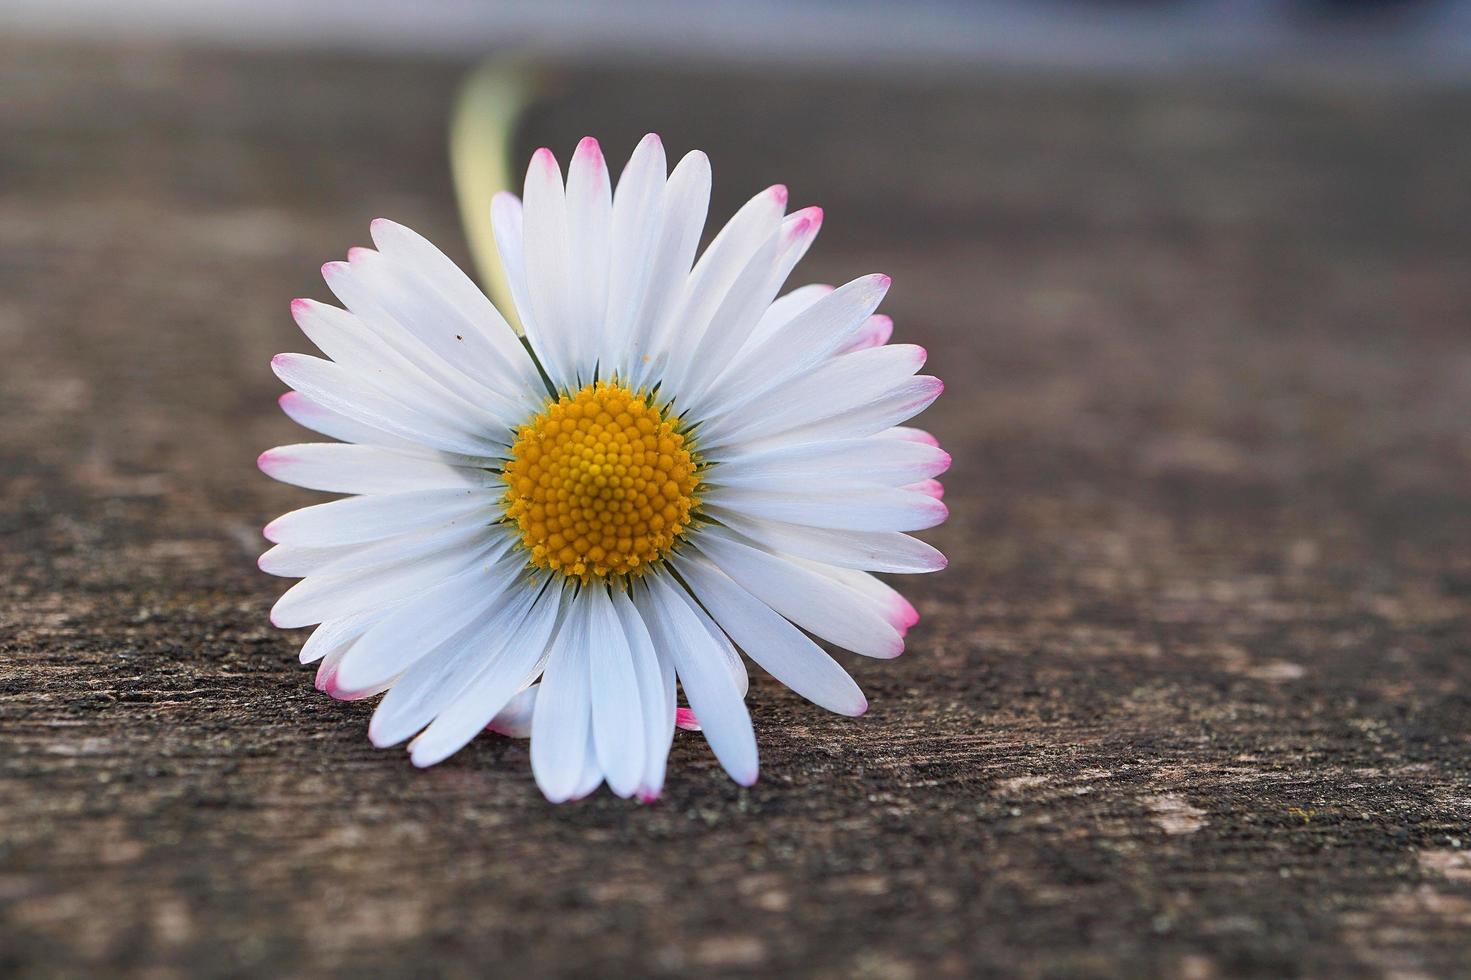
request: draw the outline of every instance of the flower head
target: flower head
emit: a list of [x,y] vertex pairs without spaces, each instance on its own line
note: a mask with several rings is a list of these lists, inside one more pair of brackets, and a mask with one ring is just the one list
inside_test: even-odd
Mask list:
[[326,357],[278,354],[272,367],[292,390],[280,404],[297,423],[338,441],[280,447],[261,455],[261,469],[284,482],[349,496],[288,513],[267,526],[263,570],[302,579],[278,600],[271,618],[280,627],[316,626],[300,652],[303,662],[320,661],[317,685],[339,699],[385,693],[368,730],[376,746],[409,742],[415,765],[435,764],[486,728],[529,737],[537,785],[554,802],[585,795],[605,781],[618,795],[658,796],[675,726],[701,729],[724,768],[743,785],[757,778],[757,747],[744,699],[748,680],[738,649],[800,695],[841,714],[861,715],[868,705],[852,678],[812,638],[870,657],[896,657],[917,614],[872,572],[922,573],[944,567],[943,555],[907,534],[945,519],[937,480],[950,461],[926,432],[901,426],[940,394],[939,380],[918,374],[924,350],[890,343],[891,321],[874,313],[890,282],[884,275],[778,293],[822,224],[817,207],[786,214],[787,190],[773,186],[746,203],[695,260],[711,187],[707,158],[694,151],[667,174],[662,143],[652,134],[639,144],[615,188],[596,140],[579,144],[565,181],[549,150],[533,155],[522,200],[504,193],[493,202],[493,226],[524,340],[480,290],[427,240],[382,218],[371,225],[374,244],[322,269],[345,310],[304,299],[292,304],[296,322]]

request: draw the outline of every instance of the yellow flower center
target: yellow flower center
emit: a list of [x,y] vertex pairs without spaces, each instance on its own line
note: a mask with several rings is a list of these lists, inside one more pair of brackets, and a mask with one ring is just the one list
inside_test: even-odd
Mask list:
[[522,543],[534,565],[587,581],[590,576],[636,575],[666,555],[689,524],[698,482],[697,462],[686,439],[649,399],[620,385],[601,382],[560,398],[519,429],[503,472],[506,516],[518,526]]

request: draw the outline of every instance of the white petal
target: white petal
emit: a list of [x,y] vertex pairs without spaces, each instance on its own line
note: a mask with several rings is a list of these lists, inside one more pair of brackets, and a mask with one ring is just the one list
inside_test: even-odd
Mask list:
[[[410,745],[411,762],[420,768],[435,764],[462,748],[531,680],[552,636],[561,606],[560,592],[548,587],[516,630],[505,635],[484,634],[485,647],[476,654],[475,660],[482,664],[478,673],[454,698]],[[545,692],[544,687],[538,695],[539,706]]]
[[709,384],[734,358],[744,345],[793,267],[809,247],[821,225],[821,208],[806,208],[788,217],[774,236],[755,253],[745,269],[730,288],[692,354],[678,386],[679,397],[692,417],[702,417]]
[[946,519],[948,511],[943,503],[925,494],[901,489],[882,488],[834,493],[769,492],[744,488],[723,487],[710,489],[702,498],[710,505],[726,508],[747,516],[824,528],[861,531],[913,531],[935,526]]
[[591,381],[598,356],[601,331],[606,321],[609,268],[609,239],[612,216],[611,186],[606,164],[596,138],[586,137],[580,142],[569,166],[566,194],[566,219],[568,232],[570,296],[568,300],[571,316],[568,338],[571,363],[579,384]]
[[[799,443],[858,438],[876,435],[924,411],[943,391],[943,382],[931,376],[917,376],[870,400],[867,404],[836,415],[788,428],[771,436],[771,441],[781,443]],[[856,357],[875,352],[866,351],[843,356]]]
[[863,655],[888,659],[903,652],[903,638],[867,599],[827,577],[814,574],[808,568],[742,542],[723,528],[711,527],[700,533],[698,548],[741,587],[802,628],[838,646]]
[[486,559],[496,545],[486,542],[477,547],[460,548],[423,558],[409,558],[393,565],[364,568],[337,575],[314,575],[302,580],[282,595],[272,609],[271,620],[274,625],[285,628],[313,625],[422,592],[448,576]]
[[755,738],[747,708],[720,651],[684,593],[667,583],[662,575],[645,576],[648,587],[634,598],[657,649],[674,662],[680,683],[703,727],[703,733],[720,763],[737,783],[750,786],[757,778],[759,767]]
[[755,195],[736,212],[710,243],[691,273],[691,292],[698,291],[698,286],[716,287],[718,292],[724,292],[735,280],[750,257],[779,227],[788,199],[787,187],[781,185],[773,185]]
[[326,692],[335,699],[338,693],[334,680],[338,665],[356,638],[338,643],[324,652],[320,659],[314,682],[317,690]]
[[711,181],[709,160],[702,152],[693,151],[684,157],[671,173],[665,189],[662,225],[650,263],[649,281],[640,312],[630,336],[625,362],[621,372],[635,388],[649,385],[660,365],[674,308],[679,301],[695,254],[708,209]]
[[837,351],[838,354],[867,349],[887,344],[892,336],[894,323],[890,317],[880,314],[875,314],[867,319],[851,340]]
[[925,362],[925,349],[912,345],[892,345],[832,357],[812,370],[773,389],[757,405],[747,405],[720,415],[708,415],[700,433],[701,446],[707,453],[719,446],[768,438],[794,428],[863,409],[906,383]]
[[391,494],[418,490],[490,487],[500,482],[498,476],[486,470],[447,465],[431,454],[374,446],[337,443],[306,443],[273,448],[260,455],[258,465],[263,472],[279,481],[308,489],[349,494]]
[[279,397],[278,402],[284,413],[299,425],[330,438],[351,443],[381,445],[399,448],[419,448],[419,444],[358,422],[339,413],[322,407],[298,391],[287,391]]
[[398,607],[398,603],[388,603],[383,605],[323,622],[315,628],[304,644],[300,652],[300,662],[304,664],[319,660],[336,652],[338,656],[334,660],[334,672],[336,663],[344,649],[385,616]]
[[[881,614],[903,635],[921,618],[915,608],[897,591],[873,575],[863,571],[837,567],[805,561],[806,566],[815,573],[829,577],[867,598]],[[800,564],[805,560],[798,559]]]
[[[787,198],[786,188],[778,184],[756,195],[735,214],[709,245],[689,276],[680,304],[673,313],[673,329],[669,336],[670,358],[661,377],[666,390],[690,398],[684,383],[693,359],[708,331],[713,327],[728,337],[731,330],[740,329],[739,341],[744,339],[772,298],[780,283],[770,286],[771,295],[759,296],[773,274],[780,236],[780,224]],[[718,316],[729,299],[724,318]]]
[[799,313],[776,335],[763,344],[742,350],[731,365],[717,380],[714,387],[716,395],[707,406],[708,413],[715,415],[754,401],[776,386],[807,371],[849,341],[882,300],[890,285],[889,276],[869,275],[845,284]]
[[[518,387],[540,394],[541,386],[534,364],[506,320],[474,282],[434,245],[407,227],[379,218],[371,224],[373,240],[383,254],[408,266],[449,301],[489,348],[469,365],[478,371],[488,370],[514,380]],[[477,350],[480,343],[464,333],[465,342]]]
[[525,739],[530,737],[536,699],[539,689],[539,684],[532,684],[514,696],[492,719],[486,726],[488,730],[513,738]]
[[923,443],[932,446],[939,447],[939,441],[930,433],[921,429],[903,426],[896,426],[874,434],[879,438],[890,438]]
[[351,497],[299,509],[286,514],[267,525],[262,534],[275,543],[321,548],[366,542],[426,528],[466,522],[489,525],[498,518],[501,493],[498,489],[449,488],[380,495]]
[[[774,232],[767,242],[759,247],[711,315],[707,326],[681,334],[677,327],[675,337],[681,340],[671,352],[671,361],[664,374],[664,381],[669,391],[676,393],[675,410],[688,417],[699,418],[703,410],[702,397],[714,375],[723,369],[756,322],[775,290],[765,288],[772,279],[779,245],[779,233]],[[693,315],[688,322],[699,323]]]
[[534,316],[525,266],[523,205],[520,198],[506,190],[493,195],[491,208],[492,226],[502,267],[505,274],[515,309],[524,330]]
[[[331,359],[391,398],[434,418],[452,423],[463,421],[485,430],[504,433],[510,422],[525,410],[462,374],[384,312],[356,314],[308,299],[296,299],[291,305],[293,316],[307,337]],[[355,295],[348,284],[365,293],[360,280],[373,278],[363,270],[365,266],[380,267],[386,260],[371,250],[353,249],[356,265],[338,262],[324,264],[323,272],[329,284],[344,298]],[[357,308],[372,311],[367,300],[357,299]],[[463,362],[466,352],[458,352]]]
[[942,482],[936,479],[925,479],[914,483],[904,485],[904,488],[927,494],[937,499],[944,499],[944,487]]
[[482,614],[504,591],[523,562],[517,554],[489,568],[477,566],[444,581],[422,595],[407,601],[361,636],[339,669],[338,682],[348,689],[362,689],[386,682],[400,674],[421,657],[433,650]]
[[675,673],[671,662],[659,659],[645,623],[624,591],[613,594],[613,603],[627,640],[637,678],[644,733],[645,758],[637,791],[641,799],[647,802],[657,798],[662,791],[668,754],[672,743],[676,709]]
[[[730,639],[698,604],[691,603],[690,607],[694,616],[704,628],[710,640],[711,650],[725,666],[739,694],[744,698],[749,691],[749,675],[743,660]],[[688,595],[681,589],[675,589],[678,593],[688,599]]]
[[809,284],[795,289],[774,300],[765,312],[744,345],[743,350],[752,348],[764,343],[775,333],[786,326],[796,315],[833,291],[834,287],[824,284]]
[[772,489],[809,490],[836,481],[885,486],[902,486],[943,473],[950,464],[950,456],[939,448],[908,441],[868,438],[802,444],[733,453],[708,470],[703,478],[707,484]]
[[574,322],[570,296],[575,285],[569,275],[570,257],[565,194],[560,167],[548,149],[536,150],[527,172],[523,202],[523,244],[526,282],[533,315],[528,322],[523,320],[528,338],[544,369],[559,390],[575,387],[575,370],[571,359],[573,333],[580,325]]
[[488,536],[489,521],[456,522],[369,542],[348,544],[322,548],[287,545],[277,545],[262,555],[257,564],[261,570],[274,575],[297,578],[321,574],[333,575],[348,571],[399,561],[411,557],[459,547],[472,545],[476,539]]
[[595,586],[585,590],[589,606],[588,621],[589,680],[591,695],[592,727],[596,758],[610,788],[621,797],[628,798],[638,789],[646,760],[644,741],[644,711],[640,699],[640,687],[626,633],[605,587]]
[[591,731],[589,731],[589,737],[583,751],[583,763],[582,772],[572,790],[568,800],[579,800],[593,793],[603,782],[603,774],[597,759]]
[[302,577],[312,573],[357,549],[357,545],[347,545],[325,548],[315,548],[290,545],[275,545],[260,556],[257,563],[260,570],[270,574],[285,577]]
[[703,557],[679,557],[675,563],[701,603],[745,652],[778,680],[800,695],[827,709],[844,715],[857,716],[866,712],[867,702],[858,686],[838,663],[780,614],[738,584]]
[[715,649],[721,656],[739,692],[744,699],[749,689],[749,675],[744,662],[731,640],[704,610],[696,604],[691,606],[695,615],[705,628],[710,637]]
[[[494,551],[503,552],[511,543],[508,536],[482,521],[458,521],[376,540],[326,548],[305,548],[294,546],[280,546],[263,556],[260,564],[263,570],[279,575],[333,577],[347,572],[405,563],[444,552],[477,547],[487,541],[498,538]],[[293,570],[277,571],[277,564],[288,564]]]
[[640,316],[653,268],[653,255],[663,223],[667,165],[662,144],[657,135],[649,134],[639,143],[619,178],[614,194],[609,250],[610,254],[609,289],[604,335],[599,347],[599,360],[610,368],[607,373],[620,373],[631,335]]
[[401,563],[448,551],[472,548],[487,540],[495,540],[492,552],[498,556],[510,547],[510,538],[489,524],[479,521],[460,521],[354,546],[309,572],[308,575],[337,575],[346,572]]
[[365,699],[382,693],[388,688],[388,684],[357,690],[348,689],[339,683],[338,677],[340,666],[352,650],[356,641],[350,641],[336,647],[325,655],[318,666],[315,682],[316,688],[336,700],[353,701]]
[[[787,216],[782,225],[782,244],[776,272],[776,289],[783,285],[791,272],[806,254],[820,231],[824,217],[823,208],[810,205]],[[768,300],[765,305],[768,311],[773,300]]]
[[839,567],[893,573],[919,573],[936,571],[948,566],[947,558],[932,546],[900,532],[835,530],[815,528],[749,517],[717,507],[706,507],[709,515],[768,548]]
[[341,365],[308,355],[278,354],[272,361],[272,369],[282,381],[323,407],[346,416],[360,423],[431,448],[477,456],[496,457],[504,450],[505,442],[428,415],[388,396]]
[[[490,669],[500,661],[509,641],[521,634],[539,591],[534,586],[504,591],[496,603],[456,636],[422,658],[407,670],[381,702],[370,723],[369,736],[374,745],[382,747],[403,741],[430,723],[447,706],[456,700],[481,671]],[[553,620],[557,605],[553,602],[550,606]]]
[[531,763],[538,787],[551,802],[562,802],[571,798],[578,788],[583,769],[591,722],[591,694],[589,682],[590,639],[589,622],[591,607],[587,593],[573,596],[564,622],[553,643],[542,679],[531,742]]

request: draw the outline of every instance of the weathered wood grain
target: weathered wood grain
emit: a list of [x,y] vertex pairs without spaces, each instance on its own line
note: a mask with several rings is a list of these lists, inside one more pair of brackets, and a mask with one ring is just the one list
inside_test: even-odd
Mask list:
[[281,585],[254,570],[262,522],[311,498],[256,473],[256,452],[300,436],[275,410],[270,354],[304,347],[286,313],[293,295],[325,296],[316,265],[367,239],[367,221],[381,213],[415,226],[463,259],[442,144],[454,66],[145,49],[78,50],[0,46],[0,947],[3,975],[758,974],[848,977],[1131,975],[1464,975],[1471,948],[1471,422],[1471,97],[1466,92],[1178,76],[1115,82],[1008,75],[895,79],[641,71],[570,72],[523,136],[565,152],[590,131],[619,159],[645,129],[713,154],[718,215],[777,179],[829,212],[805,273],[829,281],[884,270],[897,280],[886,307],[950,387],[927,421],[953,452],[951,523],[931,536],[953,556],[949,572],[908,584],[924,619],[899,662],[854,664],[874,708],[864,720],[836,719],[753,677],[763,779],[748,791],[724,779],[697,735],[678,736],[666,799],[646,808],[608,797],[551,809],[533,788],[525,744],[489,736],[430,772],[366,744],[367,705],[326,700],[265,613]]

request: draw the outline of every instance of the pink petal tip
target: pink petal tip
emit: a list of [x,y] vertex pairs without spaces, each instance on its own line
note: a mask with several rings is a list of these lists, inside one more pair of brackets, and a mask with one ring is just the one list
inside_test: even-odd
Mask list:
[[335,700],[346,701],[360,700],[365,696],[365,692],[345,690],[337,681],[339,671],[335,667],[323,678],[319,678],[321,690]]
[[895,596],[893,606],[887,617],[890,623],[901,635],[905,635],[911,628],[919,622],[920,616],[914,606],[901,596]]
[[787,220],[796,228],[806,229],[820,226],[823,219],[823,211],[820,207],[812,206],[794,212],[787,216]]
[[938,500],[943,499],[945,491],[943,485],[940,481],[930,478],[913,485],[913,488]]

